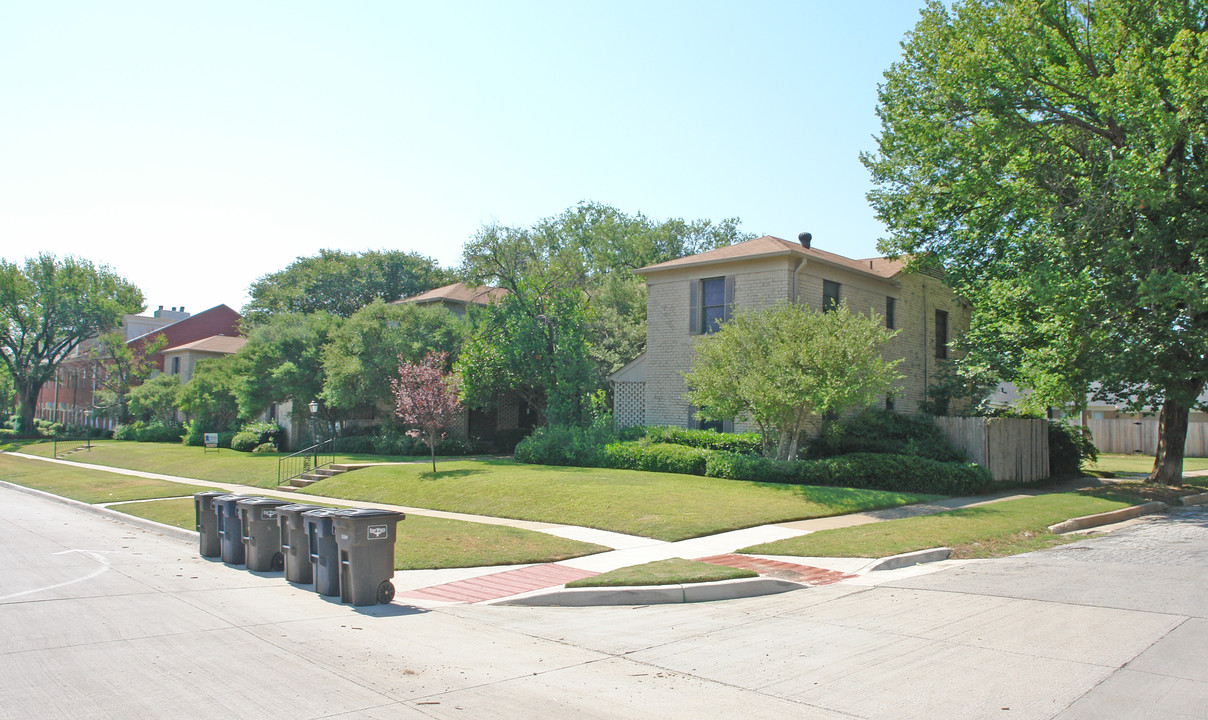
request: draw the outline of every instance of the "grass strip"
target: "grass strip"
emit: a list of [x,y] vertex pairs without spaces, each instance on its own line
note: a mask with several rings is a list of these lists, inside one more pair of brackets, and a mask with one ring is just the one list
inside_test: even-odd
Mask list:
[[0,455],[0,479],[16,484],[91,504],[183,496],[211,488],[160,480],[141,478],[50,463],[4,455]]
[[[607,547],[562,538],[544,533],[509,527],[430,517],[411,514],[399,524],[395,552],[395,569],[400,570],[452,568],[551,562],[606,551]],[[165,524],[192,530],[195,526],[195,513],[192,498],[163,500],[115,505],[111,509]]]
[[[279,459],[285,455],[276,453],[258,454],[238,452],[225,448],[216,451],[174,443],[147,443],[128,441],[92,441],[91,449],[73,454],[69,459],[74,462],[101,465],[218,482],[236,483],[261,488],[277,487]],[[336,463],[417,461],[424,458],[368,455],[337,454]],[[54,443],[44,442],[21,446],[19,452],[46,457],[53,457]]]
[[738,552],[754,554],[833,557],[881,557],[941,546],[952,547],[952,558],[975,558],[1000,557],[1065,543],[1073,539],[1047,533],[1048,526],[1071,518],[1108,511],[1133,505],[1128,499],[1100,497],[1085,493],[1059,493],[992,503],[935,514],[821,531],[798,537],[744,548]]
[[[1154,462],[1154,456],[1139,455],[1111,454],[1101,453],[1096,463],[1086,465],[1086,469],[1090,471],[1116,473],[1148,473],[1152,470]],[[1208,458],[1184,458],[1183,471],[1188,472],[1208,470]]]
[[935,496],[874,490],[759,483],[689,475],[596,468],[559,467],[519,464],[509,460],[452,461],[438,466],[436,475],[425,465],[402,465],[362,469],[324,480],[298,493],[511,518],[582,526],[671,541],[696,537],[757,525],[833,515],[915,503]]
[[645,586],[701,583],[743,578],[759,577],[757,573],[749,570],[714,565],[702,562],[677,558],[673,558],[617,569],[595,576],[566,583],[568,588],[587,587]]

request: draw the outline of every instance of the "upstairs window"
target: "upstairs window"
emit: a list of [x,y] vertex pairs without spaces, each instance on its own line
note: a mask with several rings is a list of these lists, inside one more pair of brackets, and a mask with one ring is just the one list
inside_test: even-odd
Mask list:
[[896,326],[895,312],[896,306],[896,299],[892,297],[886,296],[885,313],[885,325],[887,329],[893,330]]
[[730,319],[731,306],[733,302],[734,286],[734,275],[690,281],[689,317],[690,334],[695,335],[714,333],[722,323]]
[[948,326],[949,317],[948,312],[940,310],[935,310],[935,357],[938,359],[948,359],[949,325]]
[[832,281],[823,280],[823,297],[822,308],[823,312],[828,312],[838,308],[840,301],[840,284]]

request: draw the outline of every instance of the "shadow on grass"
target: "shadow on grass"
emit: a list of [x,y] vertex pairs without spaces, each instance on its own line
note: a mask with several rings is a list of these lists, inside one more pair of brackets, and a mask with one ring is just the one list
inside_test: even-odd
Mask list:
[[482,469],[471,469],[439,470],[437,472],[427,471],[419,473],[418,478],[422,480],[436,481],[437,480],[447,480],[487,474],[487,471]]

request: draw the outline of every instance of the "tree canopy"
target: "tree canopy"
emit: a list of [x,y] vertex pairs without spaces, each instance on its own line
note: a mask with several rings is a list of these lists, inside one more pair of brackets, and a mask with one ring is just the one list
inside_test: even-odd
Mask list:
[[60,363],[84,341],[118,326],[124,314],[140,312],[143,307],[143,296],[140,290],[106,266],[97,266],[87,260],[69,256],[61,259],[44,252],[20,265],[0,259],[0,357],[10,374],[20,404],[17,433],[32,434],[36,399],[44,383],[52,378]]
[[323,311],[339,317],[349,317],[376,298],[387,302],[414,295],[451,282],[451,274],[437,265],[435,260],[415,253],[396,251],[371,251],[356,253],[332,250],[321,250],[318,256],[299,258],[284,269],[261,277],[250,288],[251,299],[242,311],[245,323],[255,326],[275,314]]
[[400,362],[418,363],[431,351],[455,357],[468,333],[469,323],[443,307],[426,307],[408,303],[389,304],[375,300],[351,316],[336,329],[321,354],[326,379],[322,399],[327,405],[340,411],[378,411],[389,417],[396,404],[390,382],[397,377]]
[[586,398],[602,388],[608,375],[638,356],[645,348],[646,293],[641,278],[630,272],[637,268],[749,239],[739,231],[736,218],[719,222],[672,219],[657,223],[641,214],[629,215],[607,205],[584,202],[526,228],[485,226],[465,245],[460,275],[470,284],[504,287],[510,296],[478,314],[475,333],[457,366],[463,377],[463,394],[472,404],[502,392],[516,391],[543,414],[550,409],[556,422],[581,422],[588,406]]
[[[325,381],[322,350],[340,324],[340,318],[321,311],[307,314],[290,313],[275,315],[249,333],[247,342],[235,356],[233,368],[237,378],[235,390],[241,416],[246,419],[256,417],[268,404],[292,401],[294,418],[305,417],[307,403],[321,396]],[[321,412],[331,421],[337,417],[325,404]]]
[[887,71],[877,107],[882,125],[876,152],[862,156],[877,185],[869,198],[891,233],[881,249],[943,266],[948,283],[977,307],[969,335],[970,362],[1031,387],[1058,404],[1083,401],[1092,381],[1102,382],[1100,394],[1134,407],[1161,407],[1159,448],[1151,480],[1178,484],[1189,411],[1208,379],[1208,4],[1200,0],[957,0],[950,9],[932,0],[903,46],[903,57]]
[[901,376],[894,369],[901,360],[885,361],[879,349],[897,332],[885,329],[882,317],[851,313],[844,303],[824,314],[802,305],[781,303],[764,309],[740,311],[711,334],[699,336],[690,370],[685,375],[688,402],[698,407],[697,416],[710,420],[751,419],[763,437],[765,450],[780,460],[795,459],[800,437],[809,424],[852,408],[870,405],[878,395],[887,394]]

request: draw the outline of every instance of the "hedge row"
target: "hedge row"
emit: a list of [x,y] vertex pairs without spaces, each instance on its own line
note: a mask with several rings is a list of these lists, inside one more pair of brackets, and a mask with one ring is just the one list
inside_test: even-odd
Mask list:
[[665,426],[625,427],[618,433],[622,441],[644,440],[650,443],[663,443],[679,445],[708,450],[738,453],[756,454],[762,452],[762,442],[758,433],[721,433],[710,430],[696,430]]
[[955,495],[974,494],[988,489],[991,484],[988,472],[974,463],[944,462],[918,456],[875,453],[861,453],[803,461],[779,461],[752,454],[716,451],[666,443],[627,441],[592,444],[589,432],[570,428],[546,428],[535,433],[517,447],[516,459],[521,462],[557,465],[570,465],[702,475],[729,479],[800,485],[822,485]]

